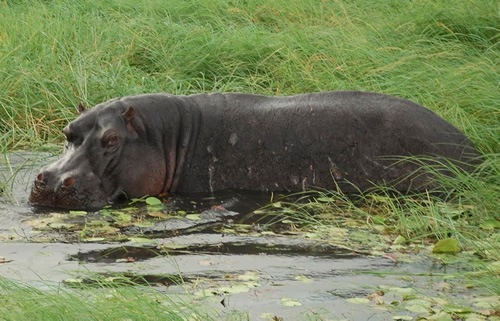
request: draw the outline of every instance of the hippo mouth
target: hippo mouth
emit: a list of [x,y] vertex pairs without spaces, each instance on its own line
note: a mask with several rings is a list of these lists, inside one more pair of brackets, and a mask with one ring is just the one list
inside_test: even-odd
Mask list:
[[95,197],[90,198],[79,193],[73,189],[58,188],[55,191],[48,189],[46,185],[39,181],[34,181],[29,199],[29,203],[34,206],[55,207],[69,209],[97,209],[107,205],[105,198]]
[[[69,209],[84,209],[89,210],[102,208],[104,206],[114,202],[114,199],[107,197],[102,188],[97,188],[81,190],[78,186],[74,186],[68,182],[64,182],[59,186],[52,188],[39,175],[33,183],[29,199],[29,203],[34,206],[36,206]],[[119,199],[123,193],[117,192],[112,195],[116,195],[116,199]]]

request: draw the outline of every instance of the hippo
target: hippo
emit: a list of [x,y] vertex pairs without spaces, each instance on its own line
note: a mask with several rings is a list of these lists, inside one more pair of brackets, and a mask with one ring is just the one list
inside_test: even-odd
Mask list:
[[334,189],[346,193],[363,193],[376,186],[385,185],[405,193],[423,191],[434,186],[430,174],[420,172],[422,166],[405,158],[416,156],[443,162],[452,162],[458,167],[468,171],[473,169],[479,154],[472,142],[455,127],[430,110],[409,100],[376,93],[356,91],[337,91],[274,97],[242,93],[220,93],[187,95],[145,94],[115,98],[89,109],[79,106],[80,115],[63,129],[66,140],[65,152],[58,160],[41,169],[34,181],[29,201],[32,205],[58,207],[68,209],[95,209],[127,199],[176,193],[185,194],[231,189],[239,190],[292,192],[313,188]]

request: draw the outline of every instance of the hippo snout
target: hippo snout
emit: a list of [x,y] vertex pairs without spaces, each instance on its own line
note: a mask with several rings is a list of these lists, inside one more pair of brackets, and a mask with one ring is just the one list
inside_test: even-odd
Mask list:
[[58,173],[57,169],[46,167],[41,170],[35,178],[32,188],[29,200],[30,204],[37,206],[45,206],[65,208],[78,209],[100,208],[108,203],[107,198],[97,176],[91,172],[77,174],[75,173]]
[[59,179],[54,173],[47,170],[43,170],[36,176],[35,183],[41,186],[45,186],[49,189],[54,188],[55,191],[58,188],[69,188],[75,185],[77,178],[73,176],[67,176],[63,178]]

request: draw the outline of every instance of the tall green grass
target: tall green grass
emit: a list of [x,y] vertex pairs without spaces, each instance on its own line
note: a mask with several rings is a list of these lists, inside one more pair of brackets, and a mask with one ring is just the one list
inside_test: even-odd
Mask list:
[[2,302],[0,306],[0,319],[12,321],[22,320],[39,321],[54,320],[92,320],[96,321],[127,320],[216,320],[215,318],[197,308],[195,303],[189,304],[158,291],[150,287],[144,287],[138,286],[134,287],[114,286],[90,287],[76,291],[53,284],[46,284],[42,289],[29,285],[0,278],[0,298]]
[[77,104],[81,102],[91,105],[116,96],[148,92],[168,92],[178,94],[219,91],[241,91],[268,94],[287,94],[318,91],[355,89],[381,92],[409,98],[434,110],[466,132],[478,145],[483,152],[498,152],[498,30],[497,2],[493,0],[413,1],[313,1],[309,0],[265,1],[212,1],[111,0],[98,2],[84,1],[4,1],[0,3],[0,39],[1,43],[0,74],[0,145],[4,149],[31,148],[61,139],[60,130],[67,121],[74,118]]

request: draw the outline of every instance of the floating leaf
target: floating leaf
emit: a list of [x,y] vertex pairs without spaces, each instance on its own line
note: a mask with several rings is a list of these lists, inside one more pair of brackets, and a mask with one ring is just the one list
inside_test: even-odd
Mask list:
[[69,213],[70,215],[77,216],[84,216],[88,214],[86,211],[80,211],[74,210],[70,210]]
[[449,239],[444,239],[439,241],[435,244],[432,252],[435,253],[443,253],[454,254],[459,252],[460,248],[457,240],[453,238],[447,238]]
[[168,215],[164,213],[159,211],[151,211],[153,212],[148,212],[148,214],[147,215],[151,217],[162,219],[162,218],[166,218],[167,216]]
[[261,319],[269,321],[278,321],[283,319],[279,317],[272,313],[264,312],[266,313],[262,313],[260,316]]
[[303,275],[299,275],[294,277],[295,280],[300,281],[305,283],[309,283],[313,282],[313,279],[307,277]]
[[83,238],[82,241],[86,243],[92,243],[105,242],[106,240],[105,238],[101,237],[90,237],[88,238]]
[[429,308],[428,305],[418,304],[420,303],[413,303],[412,301],[412,303],[405,306],[405,309],[411,312],[418,313],[427,313],[429,312]]
[[431,321],[454,321],[453,319],[450,315],[445,312],[440,312],[436,314],[426,318],[426,320]]
[[132,220],[132,216],[131,214],[123,213],[119,213],[115,218],[116,221],[123,222],[130,222]]
[[149,205],[153,206],[157,205],[161,205],[163,204],[161,200],[155,197],[147,197],[146,199],[146,203]]
[[366,304],[370,302],[371,301],[367,298],[363,298],[360,297],[356,298],[350,298],[346,299],[347,302],[355,304]]
[[87,227],[84,232],[83,230],[84,235],[87,235],[89,240],[90,239],[96,237],[108,237],[116,235],[119,231],[119,229],[115,227],[109,226],[100,226],[98,227]]
[[184,218],[190,219],[188,220],[196,221],[201,220],[201,218],[200,214],[188,214],[184,216],[186,217]]
[[483,321],[487,320],[486,317],[483,316],[478,314],[471,314],[467,315],[466,321]]
[[154,222],[147,221],[143,221],[141,222],[134,222],[134,226],[146,228],[154,226]]
[[281,304],[284,306],[289,307],[298,306],[302,306],[302,302],[301,304],[297,299],[290,298],[286,298],[286,297],[281,299]]
[[409,294],[415,291],[413,289],[408,287],[409,288],[397,287],[391,287],[390,286],[389,291],[394,292],[401,294]]
[[251,288],[258,286],[258,284],[256,285],[253,283],[247,282],[249,283],[241,283],[232,285],[229,287],[220,287],[217,291],[217,292],[222,293],[233,293],[231,294],[240,293],[244,293],[248,292]]
[[259,273],[254,271],[246,271],[245,273],[237,276],[237,279],[243,281],[258,281],[260,278]]
[[447,305],[446,308],[447,312],[450,312],[454,314],[460,314],[471,313],[472,311],[472,309],[468,307],[460,306],[453,306]]
[[413,320],[413,317],[412,316],[402,315],[400,316],[393,316],[392,319],[394,320],[409,321]]
[[476,307],[483,309],[494,309],[498,308],[499,305],[500,307],[500,297],[496,296],[492,296],[488,297],[476,298],[475,297],[473,305]]

